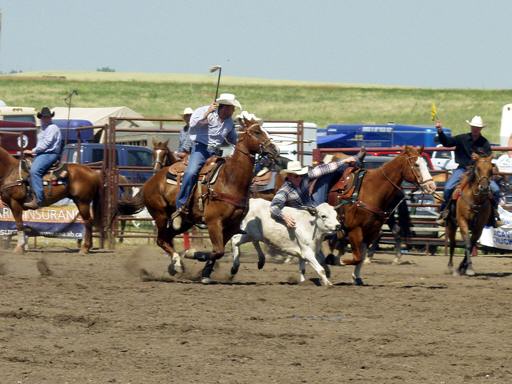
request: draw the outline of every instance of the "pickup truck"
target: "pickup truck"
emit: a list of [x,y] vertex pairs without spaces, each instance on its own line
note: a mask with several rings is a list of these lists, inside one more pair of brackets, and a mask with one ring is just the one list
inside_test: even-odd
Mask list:
[[[121,166],[148,167],[148,170],[138,170],[134,171],[126,170],[121,170],[119,174],[126,177],[130,182],[137,183],[143,183],[149,179],[153,174],[152,166],[153,158],[152,150],[148,148],[144,147],[128,145],[118,145],[116,147],[116,165]],[[93,163],[102,162],[104,157],[104,145],[97,143],[82,143],[80,146],[80,151],[78,151],[78,144],[69,144],[65,146],[61,158],[61,162],[88,164]]]

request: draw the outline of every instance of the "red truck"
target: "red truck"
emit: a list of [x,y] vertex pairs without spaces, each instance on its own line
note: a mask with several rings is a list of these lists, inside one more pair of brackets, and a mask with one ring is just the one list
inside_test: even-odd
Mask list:
[[[24,149],[31,149],[36,146],[37,138],[37,131],[35,123],[29,122],[10,121],[6,120],[0,120],[0,146],[8,151],[10,154],[15,155]],[[11,132],[18,133],[15,135],[6,133]]]

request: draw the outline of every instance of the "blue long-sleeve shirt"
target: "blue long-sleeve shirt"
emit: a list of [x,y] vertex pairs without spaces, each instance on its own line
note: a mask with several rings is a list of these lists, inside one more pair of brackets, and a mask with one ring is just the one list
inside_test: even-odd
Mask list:
[[54,124],[50,124],[45,127],[42,126],[40,131],[37,136],[37,143],[36,147],[31,152],[36,155],[44,153],[54,153],[60,155],[62,148],[62,136],[60,128]]
[[233,121],[231,118],[225,119],[223,122],[219,117],[217,111],[214,111],[205,118],[203,118],[209,107],[208,105],[196,109],[191,116],[189,124],[190,126],[189,131],[190,139],[194,142],[202,143],[213,149],[219,148],[225,141],[231,144],[235,145],[237,141],[237,136]]

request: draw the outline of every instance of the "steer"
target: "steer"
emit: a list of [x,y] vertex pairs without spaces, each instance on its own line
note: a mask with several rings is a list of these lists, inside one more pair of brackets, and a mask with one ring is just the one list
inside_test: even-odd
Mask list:
[[300,282],[304,282],[305,264],[306,260],[315,269],[324,285],[333,285],[328,279],[325,270],[315,257],[320,251],[320,245],[325,235],[340,229],[335,209],[327,203],[321,204],[315,208],[300,209],[285,207],[283,212],[293,217],[296,223],[296,227],[292,229],[287,228],[285,224],[274,220],[270,214],[270,202],[263,199],[249,199],[249,210],[241,225],[244,234],[238,234],[232,237],[233,255],[233,266],[231,272],[233,276],[237,273],[239,266],[240,245],[249,242],[253,242],[260,257],[259,268],[263,266],[262,256],[264,257],[258,242],[262,241],[273,248],[284,254],[298,257],[300,261]]

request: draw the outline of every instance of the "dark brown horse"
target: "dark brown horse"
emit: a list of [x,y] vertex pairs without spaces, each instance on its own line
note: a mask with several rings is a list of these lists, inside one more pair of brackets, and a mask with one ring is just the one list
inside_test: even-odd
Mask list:
[[161,142],[157,141],[153,139],[153,170],[157,171],[164,167],[166,167],[176,162],[177,160],[172,151],[168,147],[168,140]]
[[264,153],[274,157],[278,155],[278,150],[271,141],[269,136],[258,123],[250,122],[239,135],[238,142],[232,155],[226,159],[219,172],[216,182],[206,190],[195,189],[188,215],[183,218],[183,224],[178,232],[168,222],[175,209],[176,197],[179,186],[165,182],[169,167],[163,168],[144,184],[140,194],[133,201],[127,202],[120,201],[119,207],[122,214],[131,214],[140,211],[145,205],[155,221],[158,230],[157,239],[157,244],[171,256],[170,273],[182,272],[183,268],[180,256],[174,249],[173,240],[175,236],[188,230],[195,224],[203,222],[207,225],[209,234],[213,247],[202,273],[204,283],[208,283],[216,261],[224,255],[226,244],[234,234],[239,232],[241,222],[246,212],[248,193],[253,174],[255,154]]
[[[76,204],[85,226],[85,232],[80,251],[83,255],[88,253],[92,246],[92,234],[93,220],[101,220],[101,208],[100,193],[102,186],[100,173],[96,172],[85,166],[77,164],[67,164],[68,175],[67,180],[64,184],[45,187],[44,192],[45,197],[43,205],[48,206],[64,198],[70,198]],[[0,147],[0,198],[10,208],[15,219],[18,238],[15,252],[24,253],[25,240],[22,217],[23,203],[26,199],[27,185],[22,179],[20,161],[11,156],[7,151]],[[94,219],[91,215],[90,206],[93,202]]]
[[[361,270],[368,247],[378,238],[382,225],[386,221],[389,210],[394,209],[390,205],[397,193],[401,193],[401,183],[405,181],[413,183],[427,193],[433,193],[436,187],[429,172],[425,161],[420,154],[424,148],[417,149],[407,145],[402,152],[394,159],[379,168],[366,171],[357,199],[350,204],[338,206],[338,215],[344,218],[344,223],[349,241],[351,245],[353,256],[352,260],[343,260],[344,265],[355,265],[353,280],[356,285],[362,285]],[[332,189],[337,189],[336,184]]]
[[[460,193],[455,204],[450,204],[450,213],[447,219],[446,233],[449,240],[450,248],[450,255],[448,265],[450,271],[457,275],[464,274],[471,276],[475,275],[472,265],[471,257],[473,252],[476,251],[476,244],[481,235],[484,226],[488,223],[492,213],[492,209],[490,189],[490,182],[493,172],[492,155],[487,157],[480,157],[474,153],[473,158],[475,161],[474,166],[469,169],[461,180],[460,189],[454,193]],[[458,225],[465,245],[465,255],[457,270],[453,271],[453,256],[456,243],[455,235]]]

